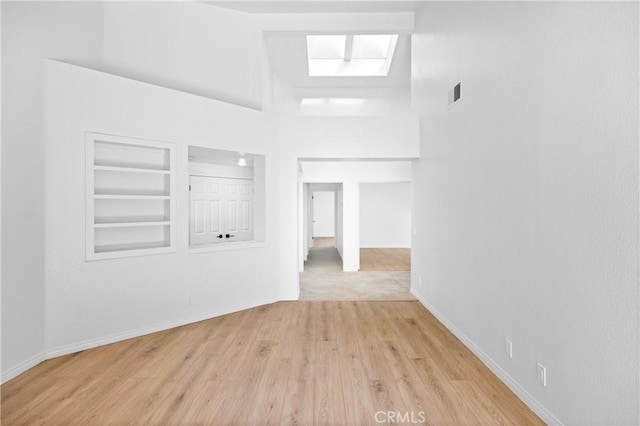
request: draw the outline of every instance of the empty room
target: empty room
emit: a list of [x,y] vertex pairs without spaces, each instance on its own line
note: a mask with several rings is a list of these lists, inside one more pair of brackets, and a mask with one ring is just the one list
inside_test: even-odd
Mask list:
[[0,263],[1,268],[0,411],[2,425],[370,425],[383,424],[468,425],[640,425],[640,10],[638,2],[402,1],[0,1],[1,42]]

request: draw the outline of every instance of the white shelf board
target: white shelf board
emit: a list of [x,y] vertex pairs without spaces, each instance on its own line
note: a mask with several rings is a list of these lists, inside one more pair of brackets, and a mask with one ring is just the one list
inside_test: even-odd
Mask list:
[[155,221],[137,222],[109,222],[95,223],[93,228],[105,228],[128,227],[134,227],[155,226],[167,226],[172,223],[169,221]]
[[123,195],[101,194],[94,194],[94,199],[112,199],[135,200],[168,200],[172,198],[170,196],[154,195]]
[[170,174],[169,170],[158,169],[144,168],[135,167],[113,166],[108,166],[94,165],[94,171],[100,171],[130,173],[136,173],[159,174]]
[[156,215],[152,216],[96,216],[93,224],[107,224],[118,223],[141,222],[152,222],[156,223],[161,222],[165,222],[169,223],[171,222],[166,215]]
[[169,249],[170,247],[168,242],[162,241],[157,242],[137,243],[128,244],[124,244],[103,246],[95,246],[95,254],[101,254],[113,252],[134,251],[150,249],[166,248]]

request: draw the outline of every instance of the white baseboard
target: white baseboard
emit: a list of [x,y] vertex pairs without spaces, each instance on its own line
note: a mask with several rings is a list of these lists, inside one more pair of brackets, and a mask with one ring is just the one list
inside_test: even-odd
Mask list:
[[432,305],[418,292],[412,287],[410,291],[423,305],[428,310],[471,351],[508,387],[537,415],[548,425],[562,425],[562,422],[528,392],[513,378],[467,336],[452,323]]
[[180,319],[165,322],[151,326],[136,329],[71,344],[49,349],[37,354],[2,373],[1,378],[1,383],[4,383],[32,368],[41,362],[45,360],[86,350],[113,343],[193,323],[229,314],[277,302],[275,299],[264,299],[245,304],[241,304],[228,308],[211,311],[188,316]]
[[169,321],[154,325],[98,338],[46,350],[45,353],[45,359],[53,358],[121,341],[177,327],[209,319],[253,308],[276,302],[276,299],[266,299],[244,304],[240,304],[229,308],[200,313],[176,320]]
[[2,372],[1,376],[0,381],[3,384],[37,365],[44,360],[44,353],[40,352],[14,366],[10,368],[6,371]]

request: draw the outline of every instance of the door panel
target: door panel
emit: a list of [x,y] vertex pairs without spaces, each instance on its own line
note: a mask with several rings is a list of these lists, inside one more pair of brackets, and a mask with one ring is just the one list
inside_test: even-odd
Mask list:
[[209,206],[210,204],[210,216],[211,232],[219,235],[222,231],[222,219],[221,204],[219,200],[211,200]]
[[236,232],[237,240],[251,240],[254,238],[253,233],[254,232],[253,225],[253,181],[245,180],[238,183],[239,189],[238,194],[236,197],[238,201],[238,213],[239,217],[238,220],[239,230]]
[[242,227],[241,228],[242,232],[247,232],[251,231],[251,202],[248,200],[241,200],[241,205],[240,214]]
[[204,208],[205,204],[203,200],[197,200],[194,202],[195,214],[195,225],[194,232],[198,234],[203,234],[205,231]]
[[213,244],[234,241],[253,240],[253,181],[249,180],[238,179],[190,176],[191,187],[190,196],[190,245],[197,245]]
[[228,200],[227,203],[228,230],[230,232],[237,232],[237,200]]

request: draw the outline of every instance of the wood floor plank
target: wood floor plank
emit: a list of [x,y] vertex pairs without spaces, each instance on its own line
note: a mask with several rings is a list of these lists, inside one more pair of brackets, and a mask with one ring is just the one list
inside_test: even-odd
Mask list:
[[328,425],[345,424],[346,420],[343,392],[339,366],[340,361],[336,341],[328,340],[316,342],[316,372],[314,397],[314,424],[323,425]]
[[394,424],[414,424],[422,419],[424,425],[495,424],[537,425],[543,423],[457,339],[418,302],[280,302],[46,361],[1,386],[2,425],[131,425],[154,424],[191,425],[266,424],[309,425],[377,425],[376,413],[394,416]]
[[287,425],[309,425],[313,424],[314,418],[314,398],[315,382],[312,380],[290,380],[287,384],[282,411],[281,420],[282,424]]
[[411,271],[411,248],[360,248],[360,271]]

